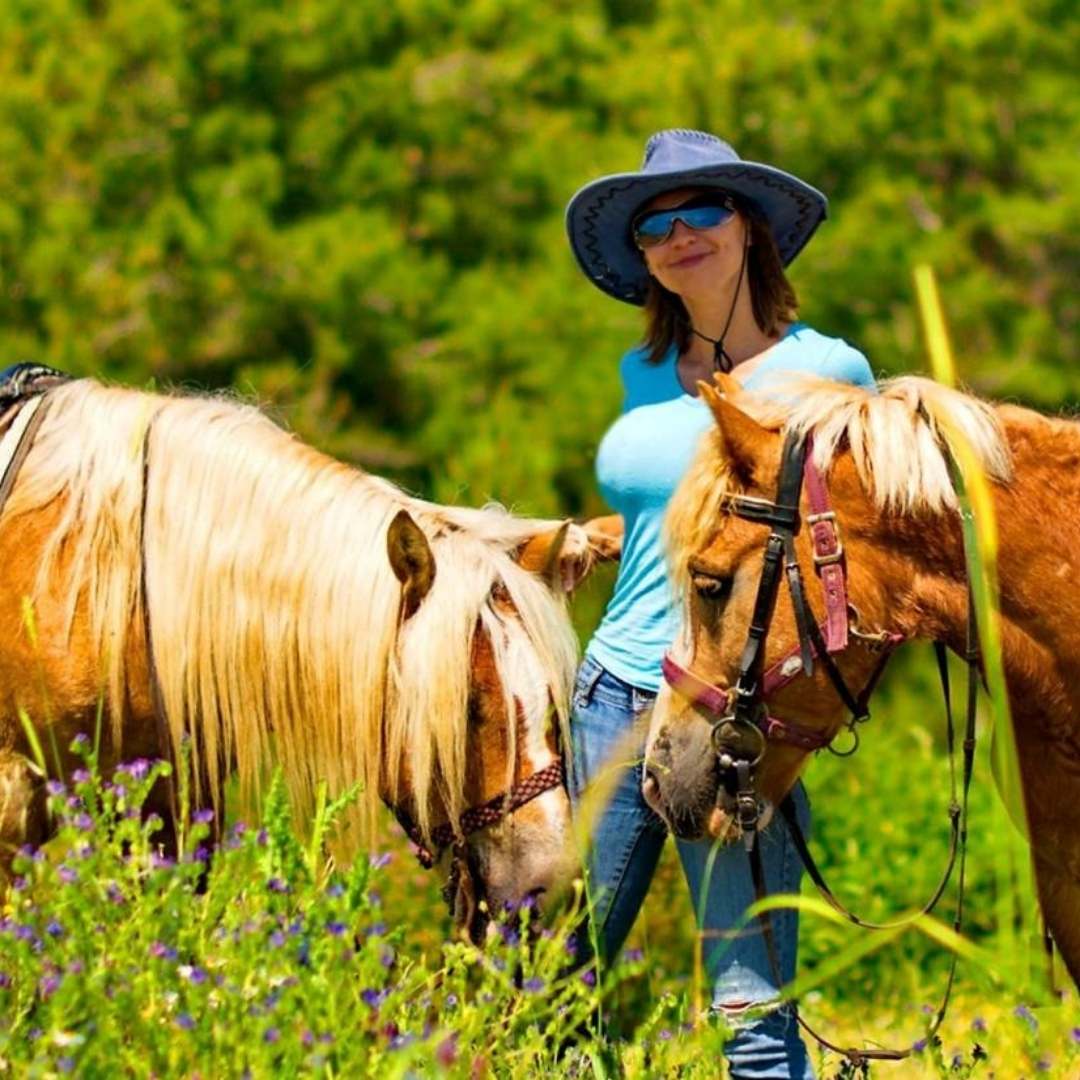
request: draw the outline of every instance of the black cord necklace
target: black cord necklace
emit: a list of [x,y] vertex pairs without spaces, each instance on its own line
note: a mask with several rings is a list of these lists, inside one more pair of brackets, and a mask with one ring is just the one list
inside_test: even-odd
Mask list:
[[744,277],[749,245],[749,229],[744,234],[744,244],[739,274],[736,287],[723,330],[717,339],[711,338],[697,330],[688,322],[687,324],[692,334],[713,345],[714,349],[713,370],[729,374],[734,366],[734,360],[727,352],[724,346],[724,341],[731,324]]

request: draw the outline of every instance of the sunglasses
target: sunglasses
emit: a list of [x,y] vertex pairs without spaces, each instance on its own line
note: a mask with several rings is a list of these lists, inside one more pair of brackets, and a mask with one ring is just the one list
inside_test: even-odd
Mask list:
[[679,206],[669,209],[645,211],[632,221],[631,229],[634,242],[641,249],[661,245],[669,239],[677,221],[682,221],[689,229],[700,230],[714,228],[729,221],[735,215],[735,207],[730,198],[713,195],[696,197]]

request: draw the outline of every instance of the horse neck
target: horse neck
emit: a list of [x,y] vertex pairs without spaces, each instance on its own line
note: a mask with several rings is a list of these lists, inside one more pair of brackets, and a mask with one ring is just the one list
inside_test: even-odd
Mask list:
[[[999,541],[998,572],[1004,664],[1017,723],[1043,721],[1050,712],[1063,720],[1072,718],[1080,690],[1080,555],[1074,538],[1080,537],[1080,471],[1074,465],[1080,458],[1080,426],[1062,421],[1051,421],[1024,410],[1002,409],[1006,432],[1013,456],[1015,476],[1009,485],[994,485],[993,494]],[[939,638],[960,653],[964,648],[968,600],[966,567],[958,520],[952,517],[899,524],[891,537],[892,551],[918,551],[905,570],[912,582],[900,619],[911,636]]]

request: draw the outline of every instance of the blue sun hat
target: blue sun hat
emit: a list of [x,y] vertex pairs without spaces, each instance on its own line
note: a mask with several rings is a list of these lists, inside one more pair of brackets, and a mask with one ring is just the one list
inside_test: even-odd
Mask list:
[[742,160],[728,143],[709,133],[684,128],[658,131],[647,142],[641,171],[605,176],[581,188],[567,204],[566,223],[571,247],[584,272],[599,288],[615,298],[636,305],[644,304],[649,276],[641,253],[632,240],[630,226],[635,213],[646,203],[662,192],[686,186],[719,189],[755,206],[770,225],[783,265],[787,266],[803,248],[827,214],[827,199],[820,191],[794,176],[769,165]]

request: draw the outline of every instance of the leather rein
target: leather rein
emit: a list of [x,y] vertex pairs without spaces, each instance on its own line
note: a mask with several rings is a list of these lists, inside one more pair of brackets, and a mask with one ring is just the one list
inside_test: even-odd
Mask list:
[[[734,494],[727,505],[741,519],[770,526],[756,599],[734,687],[726,688],[712,684],[666,654],[662,666],[666,682],[710,720],[723,789],[734,797],[737,820],[748,856],[756,897],[762,901],[767,893],[757,836],[762,807],[754,788],[754,772],[770,742],[786,743],[808,751],[825,748],[847,757],[859,747],[858,727],[870,719],[868,703],[893,650],[905,640],[905,635],[887,630],[867,634],[858,627],[858,613],[848,600],[845,553],[824,477],[812,461],[812,435],[801,439],[789,433],[784,444],[775,501]],[[872,930],[896,929],[931,912],[944,892],[959,858],[958,888],[953,928],[959,934],[962,923],[966,851],[968,794],[974,763],[976,702],[981,669],[974,604],[969,587],[965,658],[968,668],[967,708],[963,755],[962,791],[958,799],[954,751],[955,738],[945,645],[934,642],[946,711],[951,797],[949,805],[950,846],[945,869],[936,889],[918,914],[890,923],[870,923],[846,909],[828,886],[799,827],[790,794],[779,807],[803,863],[827,903],[851,923]],[[801,674],[811,676],[817,659],[851,717],[831,733],[808,728],[769,715],[767,700]],[[766,670],[763,656],[782,580],[787,579],[799,643]],[[800,528],[800,502],[804,487],[809,511],[803,520],[808,528],[814,566],[825,598],[825,616],[819,626],[806,599],[806,589],[795,551],[795,538]],[[856,643],[880,655],[864,687],[856,694],[847,684],[834,658]],[[865,1068],[869,1060],[900,1060],[915,1050],[843,1048],[823,1038],[805,1022],[792,1001],[799,1024],[822,1046],[845,1056],[854,1067]],[[767,910],[758,915],[777,987],[784,983]],[[942,1023],[954,980],[957,960],[954,952],[944,995],[927,1035],[933,1036]],[[854,739],[844,751],[834,750],[833,739],[845,728]],[[960,480],[953,469],[954,486]]]

